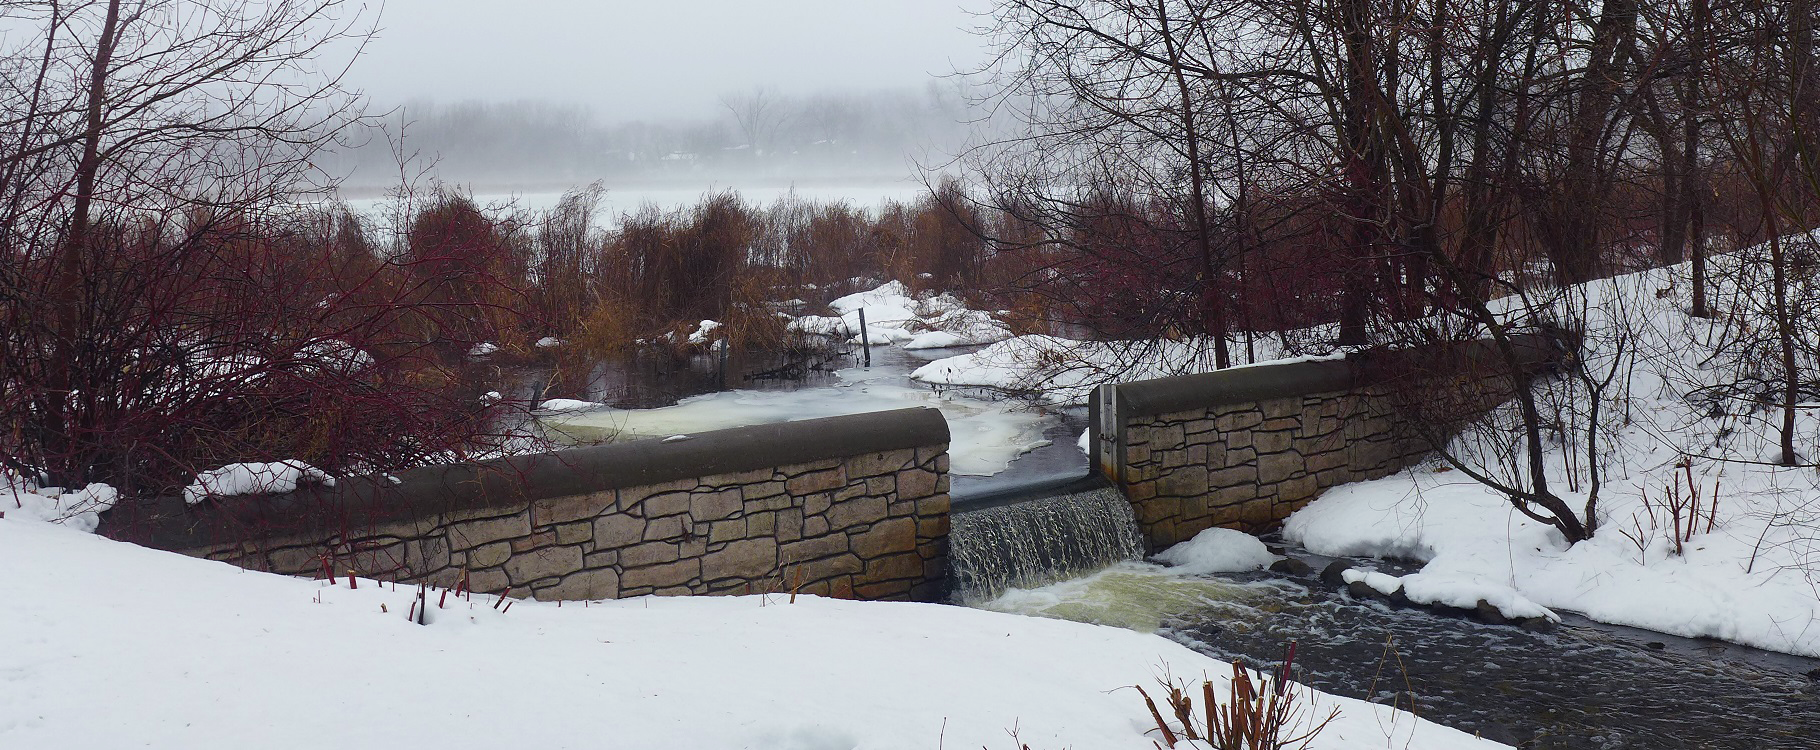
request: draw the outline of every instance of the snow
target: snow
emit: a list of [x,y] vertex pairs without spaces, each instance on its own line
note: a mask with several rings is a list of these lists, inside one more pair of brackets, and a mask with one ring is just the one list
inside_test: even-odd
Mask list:
[[590,401],[562,398],[544,400],[536,409],[541,412],[552,413],[560,413],[592,410],[606,407],[605,404]]
[[546,336],[537,340],[533,345],[537,348],[544,349],[562,347],[564,344],[563,340],[554,336]]
[[61,524],[86,532],[93,532],[99,524],[99,513],[111,508],[118,499],[118,492],[108,484],[91,483],[80,489],[68,489],[57,487],[42,487],[7,470],[0,469],[0,517]]
[[196,505],[207,498],[259,494],[276,494],[294,491],[301,484],[316,483],[333,486],[335,479],[323,471],[299,460],[286,460],[269,463],[237,463],[202,472],[182,492],[185,502]]
[[[1287,520],[1285,537],[1320,555],[1409,558],[1425,562],[1420,573],[1400,581],[1406,594],[1457,603],[1484,598],[1502,606],[1579,612],[1594,620],[1691,637],[1707,637],[1804,656],[1820,656],[1820,483],[1812,467],[1779,467],[1761,461],[1774,455],[1778,414],[1742,399],[1726,401],[1690,397],[1706,387],[1736,379],[1712,353],[1718,342],[1737,335],[1732,323],[1688,317],[1686,265],[1597,281],[1578,289],[1591,318],[1586,356],[1597,370],[1610,366],[1620,330],[1637,349],[1634,361],[1627,359],[1622,386],[1628,388],[1629,406],[1605,409],[1598,530],[1591,539],[1569,546],[1558,532],[1518,513],[1504,497],[1439,463],[1430,463],[1378,481],[1335,487]],[[1572,508],[1584,508],[1589,491],[1582,472],[1574,482],[1568,465],[1583,467],[1587,456],[1551,440],[1544,453],[1553,490]],[[1706,501],[1699,524],[1677,553],[1663,497],[1688,494],[1689,476]],[[1797,444],[1806,452],[1820,445],[1820,420],[1810,404],[1799,411]],[[1713,299],[1738,301],[1736,289],[1715,288]],[[1726,278],[1728,258],[1716,256],[1714,279]],[[1456,452],[1472,448],[1456,440]]]
[[1170,564],[1177,573],[1188,574],[1232,573],[1263,569],[1278,559],[1258,538],[1244,532],[1216,527],[1201,531],[1193,538],[1175,545],[1155,555],[1157,559]]
[[474,345],[468,352],[468,357],[484,357],[492,354],[498,351],[499,347],[495,344],[490,342],[482,342]]
[[564,414],[544,419],[546,426],[582,439],[620,439],[665,437],[742,426],[923,406],[939,408],[950,426],[950,471],[955,474],[985,476],[1003,471],[1017,456],[1050,443],[1043,433],[1053,418],[1014,402],[973,399],[890,382],[894,375],[881,371],[852,368],[836,372],[838,384],[832,387],[782,391],[733,390],[687,398],[670,407],[638,410],[602,409],[571,415]]
[[[1221,692],[1230,667],[1161,637],[1118,629],[940,605],[841,601],[807,596],[677,597],[562,605],[521,601],[502,612],[485,593],[437,607],[440,591],[431,591],[427,626],[406,621],[416,590],[362,579],[357,588],[241,570],[225,564],[154,551],[8,515],[0,524],[0,693],[0,746],[26,748],[198,748],[257,742],[270,748],[520,747],[867,748],[1011,747],[1010,731],[1032,748],[1152,749],[1148,712],[1130,685],[1153,686],[1159,675],[1212,678]],[[1504,747],[1384,707],[1308,691],[1303,699],[1341,715],[1311,746],[1317,750],[1474,750]]]
[[[1207,339],[1131,341],[1087,341],[1033,334],[1001,340],[975,352],[935,360],[913,371],[912,378],[927,384],[989,388],[1002,391],[1031,393],[1044,403],[1059,405],[1084,405],[1094,387],[1102,383],[1123,382],[1214,371],[1214,349]],[[1340,358],[1344,352],[1315,356],[1284,357],[1280,341],[1260,340],[1254,344],[1260,360],[1235,367]]]
[[692,332],[687,335],[687,343],[697,345],[705,343],[709,340],[712,332],[722,327],[720,322],[712,320],[702,320]]
[[859,315],[864,310],[866,342],[874,346],[899,345],[907,349],[932,349],[984,345],[1010,338],[1012,333],[995,314],[968,308],[965,302],[949,293],[914,295],[902,282],[890,281],[875,288],[839,298],[828,304],[835,316],[808,315],[792,319],[789,328],[802,333],[847,339],[851,343],[861,343]]
[[1361,582],[1380,593],[1389,596],[1401,591],[1404,597],[1415,604],[1439,604],[1460,609],[1473,609],[1482,601],[1497,609],[1504,617],[1513,619],[1538,617],[1559,621],[1558,615],[1528,599],[1510,587],[1474,576],[1443,573],[1416,573],[1396,577],[1379,571],[1353,568],[1342,571],[1342,578],[1346,583]]

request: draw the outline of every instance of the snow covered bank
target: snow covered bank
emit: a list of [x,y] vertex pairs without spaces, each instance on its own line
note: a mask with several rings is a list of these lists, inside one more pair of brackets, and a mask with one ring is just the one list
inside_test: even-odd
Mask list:
[[866,339],[873,345],[899,345],[907,349],[927,349],[982,345],[1010,338],[1012,333],[994,314],[970,309],[958,298],[949,293],[914,295],[901,282],[891,281],[871,290],[844,296],[828,304],[835,316],[802,316],[791,321],[789,329],[800,332],[846,339],[851,343],[860,343],[860,313],[864,310]]
[[[1747,357],[1740,366],[1724,347],[1738,340],[1740,319],[1690,317],[1685,265],[1596,281],[1568,291],[1560,305],[1578,305],[1588,323],[1584,358],[1595,371],[1620,373],[1601,413],[1597,529],[1592,539],[1568,547],[1559,533],[1518,513],[1505,498],[1457,472],[1432,463],[1386,479],[1335,488],[1288,519],[1284,535],[1318,554],[1392,556],[1426,561],[1417,584],[1436,584],[1435,596],[1464,586],[1511,593],[1543,607],[1580,612],[1595,620],[1692,637],[1709,637],[1792,654],[1820,657],[1820,478],[1813,466],[1775,467],[1780,416],[1772,398],[1730,394],[1734,383],[1762,383],[1762,363]],[[1589,493],[1583,440],[1566,446],[1551,434],[1544,455],[1551,487],[1573,509],[1585,508]],[[1808,403],[1797,410],[1796,444],[1805,456],[1820,452],[1820,408]],[[1739,306],[1749,295],[1720,285],[1712,297]],[[1584,408],[1565,417],[1575,435],[1586,431]],[[1469,457],[1479,444],[1456,441],[1452,451]],[[1703,501],[1689,519],[1693,494]],[[1721,270],[1735,259],[1715,258]],[[1678,522],[1671,498],[1680,498]]]
[[[841,382],[834,387],[781,391],[727,391],[688,398],[671,407],[638,410],[604,409],[582,411],[589,402],[567,404],[573,409],[544,418],[546,425],[581,439],[618,439],[664,437],[746,425],[771,423],[928,405],[940,409],[951,429],[950,457],[951,473],[986,477],[1004,470],[1017,456],[1050,443],[1043,433],[1054,418],[1014,402],[978,400],[890,382],[896,375],[883,371],[852,368],[835,373]],[[546,402],[545,410],[557,411]]]
[[[270,575],[119,543],[10,516],[0,521],[0,720],[0,746],[44,748],[198,748],[254,743],[267,748],[533,747],[864,748],[1014,747],[1009,730],[1032,748],[1152,749],[1147,710],[1130,685],[1152,685],[1158,674],[1222,679],[1229,667],[1156,636],[1110,628],[937,605],[850,602],[807,597],[648,598],[558,607],[523,600],[502,613],[486,595],[438,608],[432,591],[428,626],[406,621],[416,591],[362,580],[358,588]],[[1383,748],[1458,750],[1504,747],[1379,706],[1317,694],[1316,706],[1338,706],[1341,716],[1312,746],[1324,750]]]
[[[1060,405],[1085,405],[1093,387],[1099,383],[1124,382],[1214,371],[1213,345],[1206,339],[1130,341],[1083,341],[1045,335],[1025,335],[1001,341],[976,352],[937,360],[918,368],[911,377],[928,384],[987,388],[1015,392],[1032,392],[1044,403]],[[1268,339],[1255,342],[1259,365],[1325,357],[1285,359],[1279,341]]]

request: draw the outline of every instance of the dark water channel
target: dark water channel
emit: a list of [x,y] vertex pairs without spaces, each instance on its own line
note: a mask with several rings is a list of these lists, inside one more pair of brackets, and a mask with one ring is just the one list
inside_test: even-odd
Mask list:
[[[1312,576],[1262,574],[1227,577],[1255,594],[1234,602],[1215,601],[1166,621],[1162,633],[1205,654],[1262,668],[1278,665],[1287,642],[1298,642],[1297,679],[1326,692],[1400,706],[1430,720],[1522,748],[1600,749],[1759,748],[1820,749],[1820,682],[1804,673],[1820,668],[1820,661],[1725,644],[1600,624],[1569,615],[1555,631],[1545,633],[1482,624],[1455,616],[1358,600],[1327,587]],[[1318,570],[1325,560],[1309,559]]]

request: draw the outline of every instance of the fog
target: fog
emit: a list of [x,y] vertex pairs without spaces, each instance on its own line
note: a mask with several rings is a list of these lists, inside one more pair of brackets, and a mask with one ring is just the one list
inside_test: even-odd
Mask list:
[[405,172],[413,175],[431,166],[437,179],[481,189],[550,189],[594,181],[682,184],[900,180],[921,165],[939,165],[965,142],[971,115],[953,72],[977,67],[987,59],[987,39],[976,33],[990,0],[691,0],[682,4],[626,0],[386,0],[373,37],[347,75],[347,83],[363,91],[385,126],[354,137],[359,146],[326,162],[355,193],[398,183],[397,144],[403,133],[403,153],[418,155]]

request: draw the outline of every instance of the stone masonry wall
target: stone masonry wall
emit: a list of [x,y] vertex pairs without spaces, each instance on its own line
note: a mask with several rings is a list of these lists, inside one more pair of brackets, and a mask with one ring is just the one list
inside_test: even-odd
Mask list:
[[1162,549],[1215,525],[1257,532],[1272,527],[1330,486],[1388,476],[1419,460],[1428,450],[1424,442],[1399,433],[1389,397],[1379,388],[1356,392],[1332,392],[1284,397],[1137,417],[1126,423],[1125,490],[1152,549]]
[[655,594],[732,594],[792,591],[851,598],[937,600],[944,592],[949,524],[947,428],[935,409],[915,409],[704,433],[679,442],[642,441],[477,465],[458,465],[405,477],[401,491],[376,480],[342,481],[334,488],[259,498],[234,498],[217,506],[168,505],[162,510],[105,519],[102,531],[112,536],[269,572],[309,576],[349,572],[381,580],[454,587],[465,576],[472,591],[552,600],[600,599]]
[[604,599],[642,595],[745,593],[788,591],[870,599],[936,599],[945,567],[948,503],[945,446],[933,446],[667,482],[535,501],[525,506],[452,512],[372,528],[346,540],[274,539],[187,551],[245,567],[292,575],[320,575],[326,554],[340,573],[351,569],[369,577],[454,587],[464,571],[473,590],[485,593],[511,592],[541,599]]
[[1465,422],[1512,397],[1519,382],[1549,366],[1561,350],[1556,342],[1534,336],[1515,341],[1516,373],[1490,342],[1462,342],[1443,346],[1357,353],[1338,359],[1289,362],[1106,386],[1094,393],[1091,443],[1097,469],[1123,487],[1152,551],[1171,546],[1215,525],[1257,532],[1274,527],[1330,486],[1385,477],[1421,460]]

